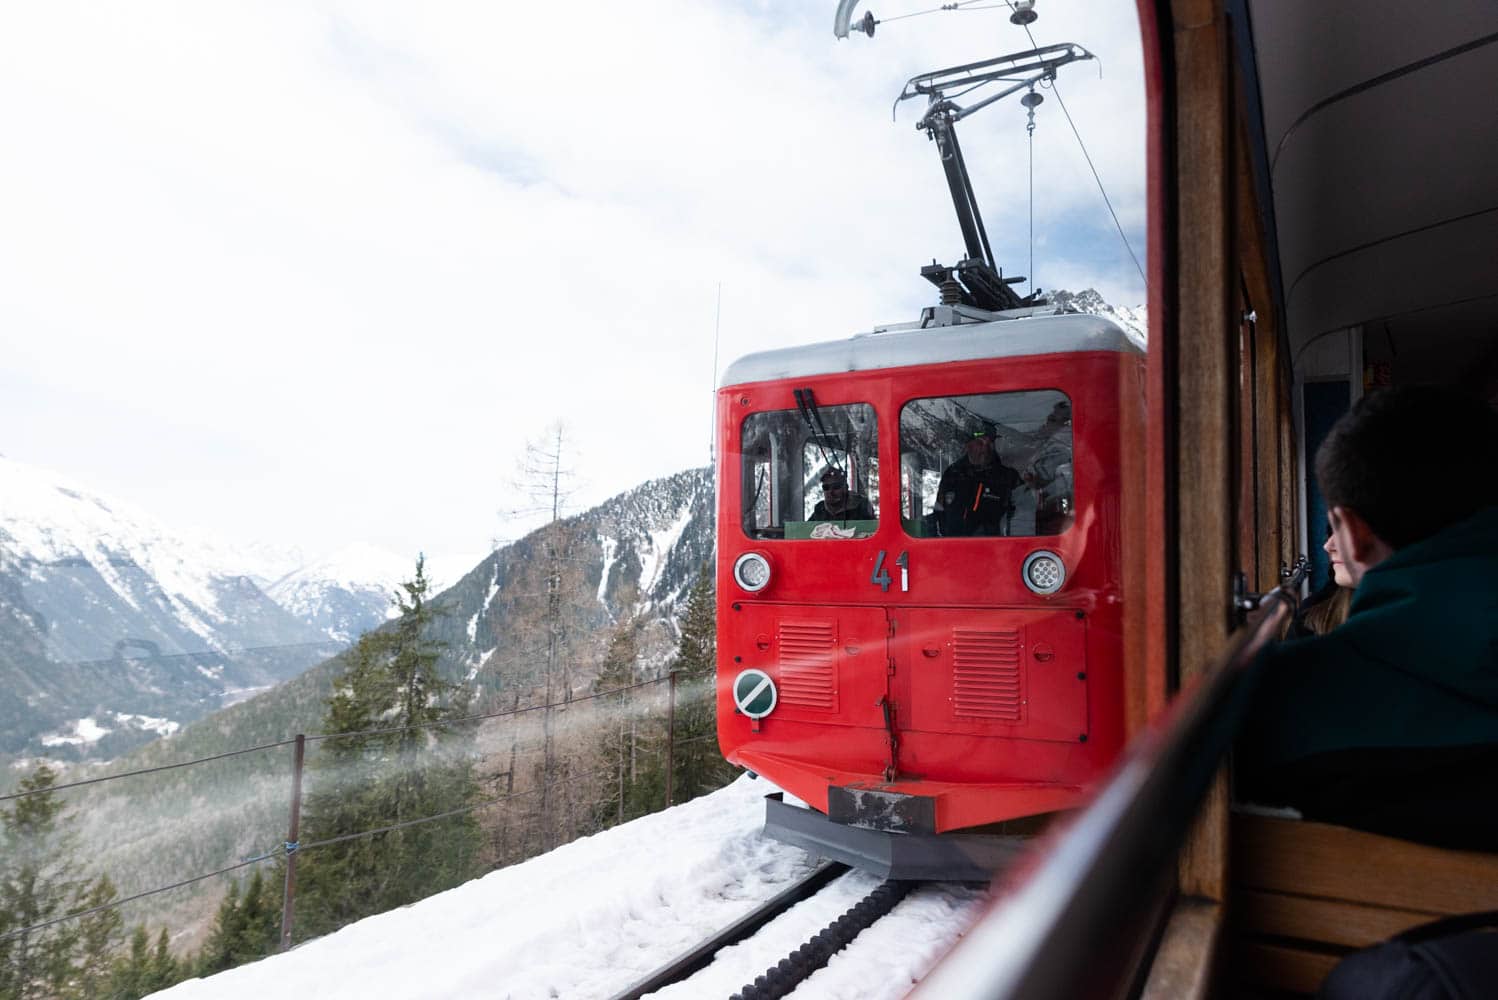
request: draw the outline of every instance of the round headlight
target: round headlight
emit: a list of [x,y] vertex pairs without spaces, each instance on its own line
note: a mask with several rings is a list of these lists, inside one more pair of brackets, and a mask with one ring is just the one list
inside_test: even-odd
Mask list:
[[1049,551],[1041,550],[1032,553],[1024,560],[1022,575],[1026,586],[1037,594],[1046,595],[1052,594],[1060,589],[1066,578],[1065,566],[1058,555]]
[[733,575],[737,584],[746,591],[753,593],[764,589],[770,581],[771,573],[768,561],[761,555],[752,552],[741,555],[736,561],[733,568]]

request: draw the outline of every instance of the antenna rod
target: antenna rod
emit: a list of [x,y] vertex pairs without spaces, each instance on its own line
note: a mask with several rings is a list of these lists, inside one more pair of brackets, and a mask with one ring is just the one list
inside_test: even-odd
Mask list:
[[715,463],[716,417],[716,397],[719,356],[722,284],[720,280],[717,285],[717,292],[715,312],[715,327],[712,375],[710,434],[709,444],[710,464]]

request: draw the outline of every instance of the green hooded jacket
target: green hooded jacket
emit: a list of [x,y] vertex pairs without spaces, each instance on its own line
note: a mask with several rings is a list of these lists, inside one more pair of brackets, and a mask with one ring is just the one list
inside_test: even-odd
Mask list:
[[1281,643],[1261,653],[1260,682],[1238,749],[1239,768],[1272,768],[1318,754],[1357,748],[1435,748],[1498,744],[1498,507],[1491,507],[1433,536],[1399,550],[1365,574],[1353,598],[1348,620],[1331,634]]

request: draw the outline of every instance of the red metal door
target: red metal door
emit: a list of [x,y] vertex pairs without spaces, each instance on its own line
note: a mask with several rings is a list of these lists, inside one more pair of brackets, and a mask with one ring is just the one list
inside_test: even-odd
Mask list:
[[900,730],[1075,743],[1088,733],[1085,637],[1086,622],[1070,610],[912,608],[891,610],[895,626],[892,649],[899,690],[897,724]]

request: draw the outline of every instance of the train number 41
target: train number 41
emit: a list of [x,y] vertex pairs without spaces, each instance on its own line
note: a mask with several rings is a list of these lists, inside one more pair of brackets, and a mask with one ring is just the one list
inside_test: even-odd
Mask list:
[[[877,554],[876,563],[870,578],[872,583],[881,587],[882,591],[887,592],[892,582],[892,578],[884,566],[886,555],[885,550],[880,550]],[[900,569],[900,592],[907,592],[909,588],[908,551],[902,551],[894,562]]]

